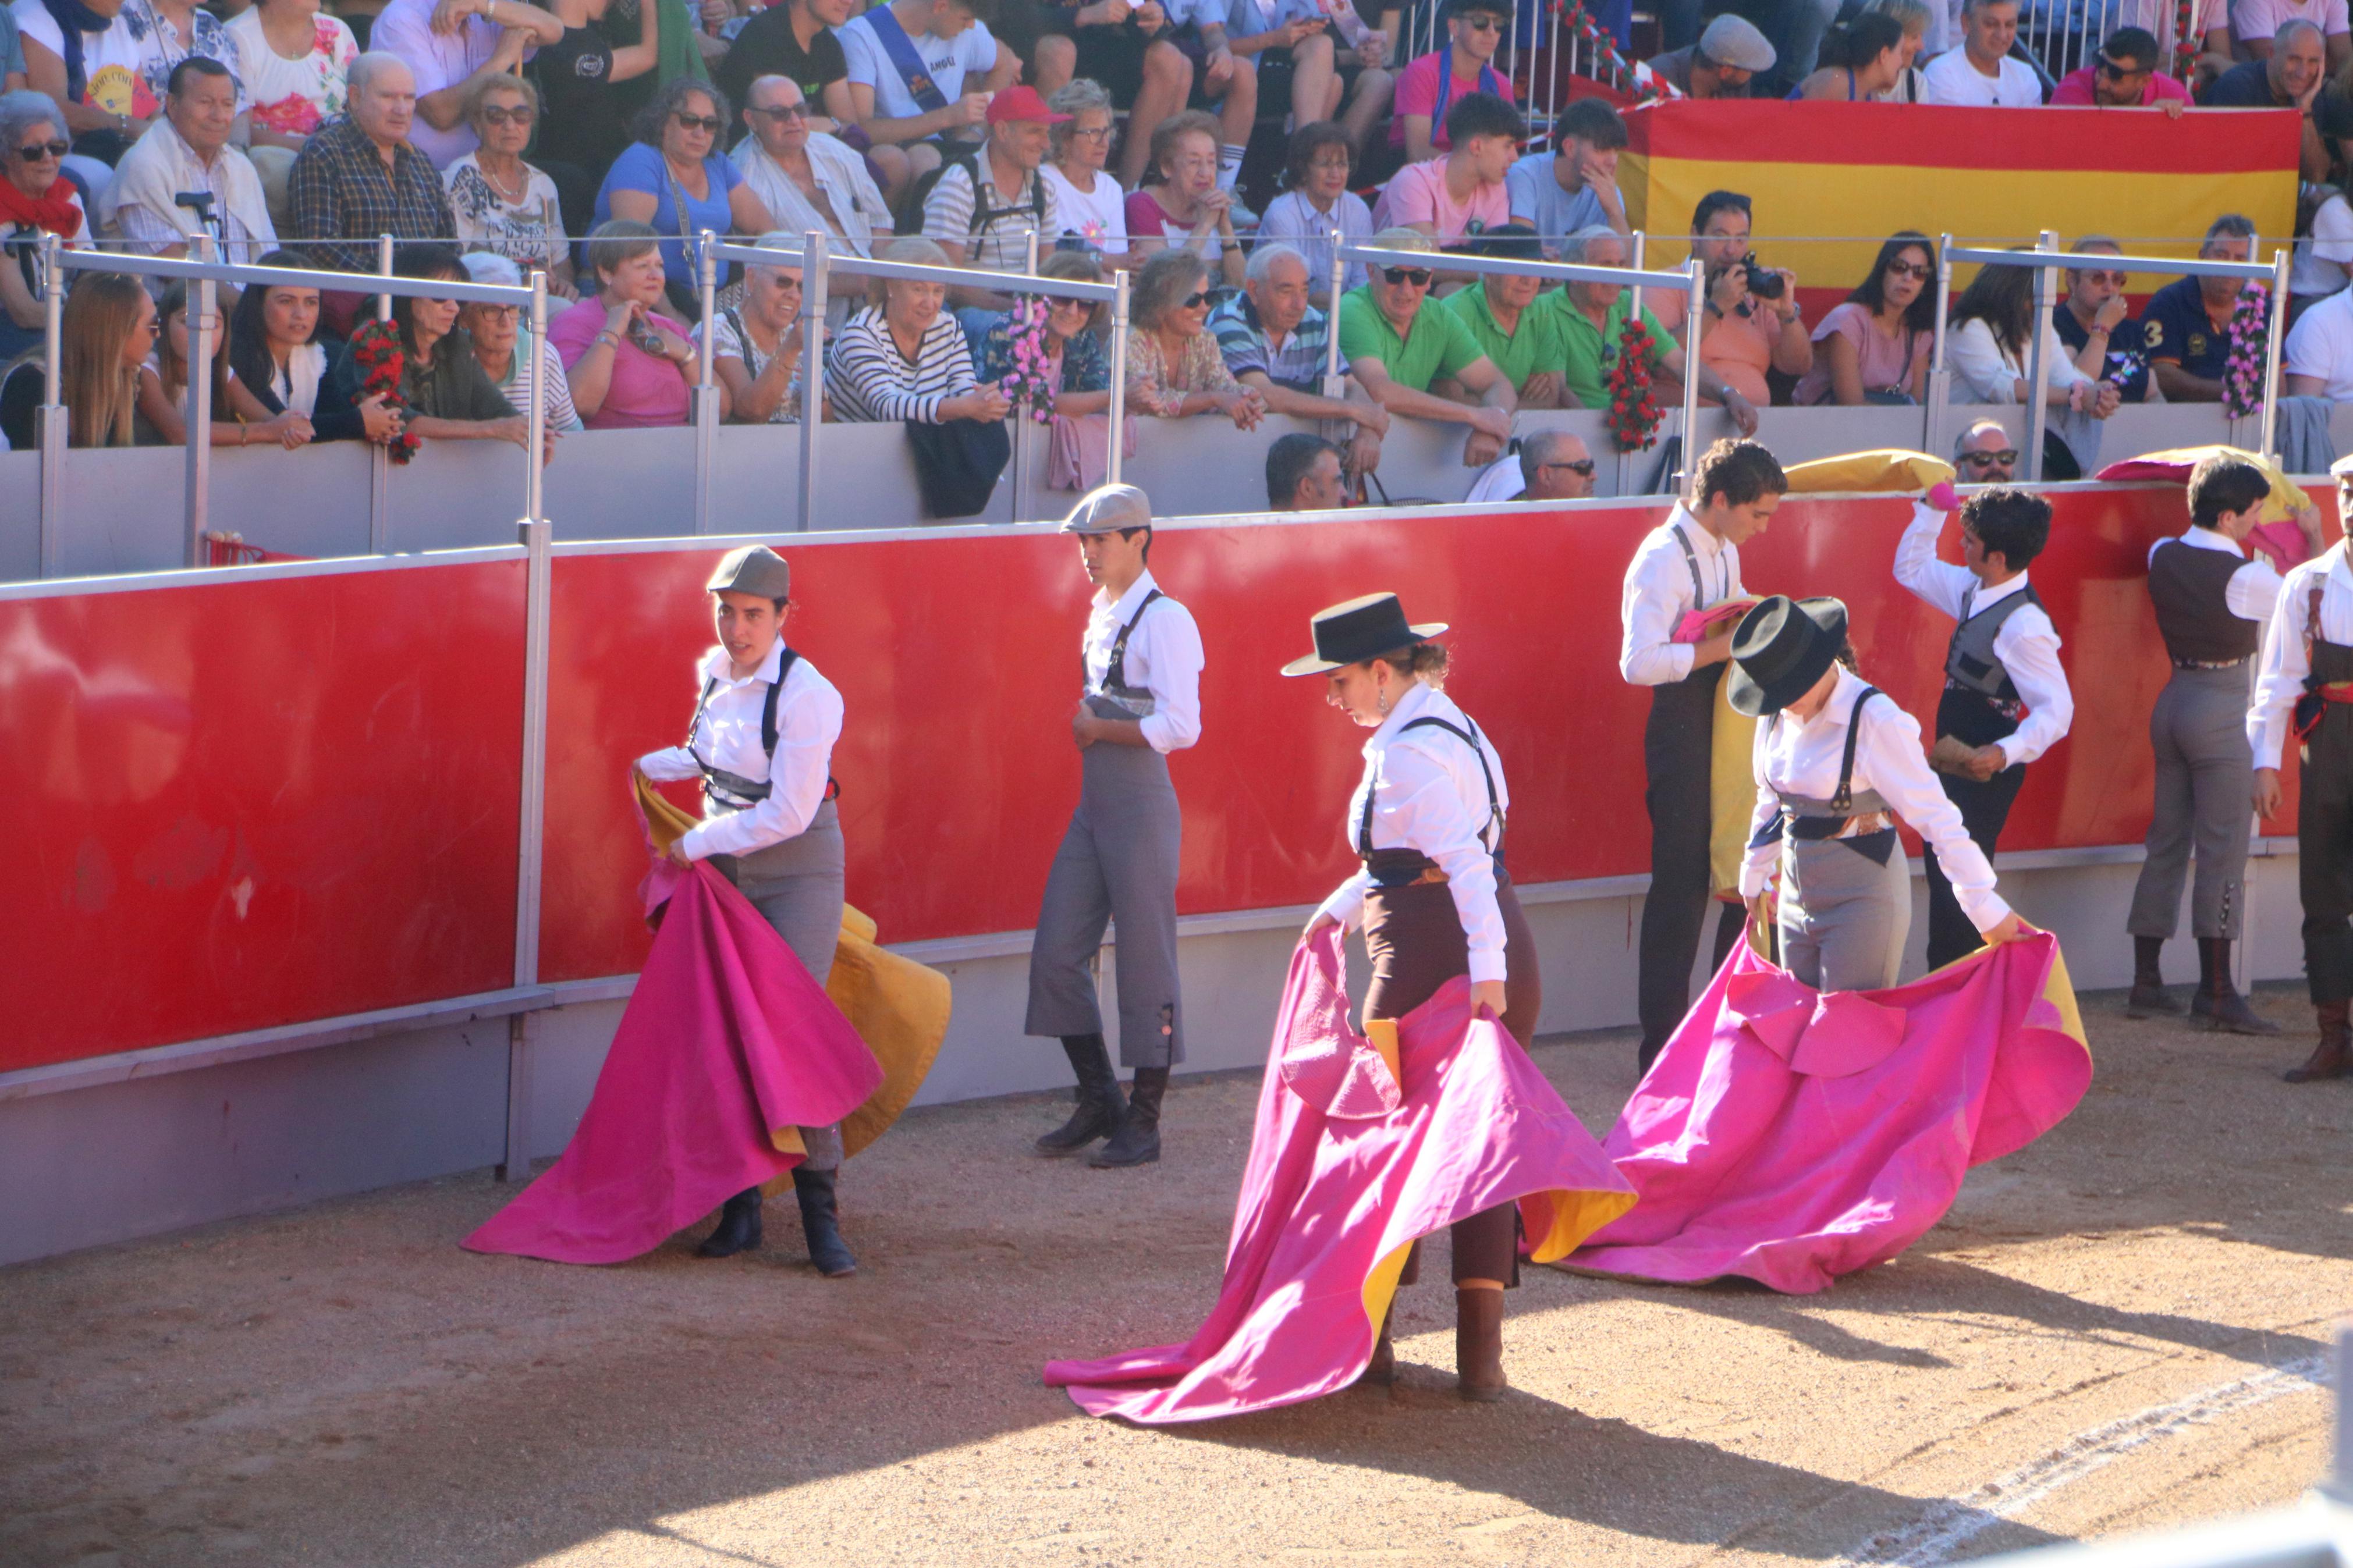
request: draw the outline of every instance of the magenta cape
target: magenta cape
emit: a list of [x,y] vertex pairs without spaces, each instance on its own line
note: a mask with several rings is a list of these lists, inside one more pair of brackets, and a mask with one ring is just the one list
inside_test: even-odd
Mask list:
[[590,1265],[620,1262],[650,1250],[737,1193],[776,1179],[801,1162],[797,1127],[831,1125],[862,1104],[882,1080],[882,1069],[854,1029],[777,933],[726,879],[704,863],[683,868],[659,861],[646,879],[648,908],[669,904],[578,1128],[557,1163],[463,1244],[467,1248]]
[[1517,1044],[1491,1017],[1471,1017],[1468,981],[1457,977],[1396,1026],[1402,1089],[1378,1049],[1349,1026],[1336,928],[1295,952],[1264,1079],[1219,1298],[1193,1340],[1097,1361],[1050,1363],[1043,1374],[1089,1413],[1155,1425],[1222,1416],[1307,1400],[1349,1385],[1365,1370],[1410,1242],[1496,1205],[1517,1200],[1538,1261],[1556,1259],[1635,1201],[1630,1188]]
[[1683,1284],[1741,1275],[1787,1293],[1813,1293],[1844,1274],[1894,1258],[1947,1212],[1969,1167],[2013,1152],[2066,1117],[2091,1081],[2092,1061],[2055,937],[2040,933],[1976,953],[1907,985],[1871,992],[1819,994],[1740,944],[1651,1067],[1605,1144],[1641,1196],[1639,1207],[1599,1234],[1566,1265],[1577,1270]]

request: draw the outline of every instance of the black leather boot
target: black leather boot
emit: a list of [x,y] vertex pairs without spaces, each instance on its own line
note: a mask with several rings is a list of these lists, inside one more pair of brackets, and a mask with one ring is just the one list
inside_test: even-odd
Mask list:
[[2353,1077],[2353,1029],[2348,1029],[2348,1003],[2340,1001],[2316,1005],[2321,1037],[2316,1050],[2306,1063],[2284,1074],[2286,1082],[2295,1083]]
[[1138,1068],[1134,1074],[1125,1112],[1110,1142],[1089,1156],[1089,1164],[1095,1168],[1124,1168],[1157,1162],[1160,1155],[1160,1139],[1157,1131],[1162,1099],[1170,1075],[1167,1068]]
[[2182,1005],[2164,991],[2160,969],[2160,957],[2164,938],[2135,936],[2135,974],[2126,1008],[2126,1016],[2136,1018],[2180,1014]]
[[839,1232],[836,1198],[836,1170],[814,1171],[804,1165],[794,1169],[792,1175],[809,1258],[821,1274],[829,1279],[849,1277],[856,1272],[856,1261]]
[[1076,1110],[1062,1126],[1036,1139],[1034,1146],[1039,1154],[1054,1157],[1072,1155],[1095,1140],[1111,1137],[1118,1129],[1126,1106],[1103,1035],[1099,1033],[1062,1038],[1062,1044],[1077,1079]]
[[698,1257],[724,1258],[758,1247],[762,1240],[762,1212],[765,1195],[756,1185],[731,1197],[723,1204],[718,1226],[697,1248]]
[[2189,1022],[2194,1027],[2219,1032],[2261,1036],[2279,1034],[2281,1026],[2255,1014],[2230,982],[2230,940],[2200,938],[2198,942],[2201,969],[2200,984],[2189,1008]]

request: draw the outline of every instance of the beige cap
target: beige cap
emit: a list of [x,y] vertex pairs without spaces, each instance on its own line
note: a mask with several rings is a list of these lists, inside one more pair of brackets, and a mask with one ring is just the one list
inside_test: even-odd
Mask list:
[[1153,526],[1152,506],[1143,490],[1126,484],[1104,484],[1087,493],[1063,521],[1060,532],[1092,535]]
[[790,572],[786,561],[767,547],[755,545],[741,548],[723,556],[706,586],[711,592],[739,592],[781,600],[789,598]]

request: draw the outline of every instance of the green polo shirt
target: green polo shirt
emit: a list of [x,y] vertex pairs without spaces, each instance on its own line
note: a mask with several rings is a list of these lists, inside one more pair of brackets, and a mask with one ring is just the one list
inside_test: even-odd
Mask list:
[[[1603,409],[1609,407],[1608,374],[1614,367],[1631,296],[1630,291],[1622,291],[1609,309],[1605,326],[1598,330],[1585,312],[1575,305],[1566,288],[1541,295],[1530,310],[1546,310],[1556,319],[1566,341],[1566,383],[1570,393],[1587,408]],[[1654,377],[1662,373],[1664,355],[1674,351],[1673,338],[1647,308],[1641,316],[1654,341],[1651,369]]]
[[1500,369],[1516,392],[1538,372],[1561,372],[1567,357],[1567,336],[1556,312],[1540,308],[1541,296],[1522,310],[1514,331],[1505,334],[1494,318],[1485,287],[1474,281],[1440,302],[1440,307],[1461,319],[1483,354]]
[[1432,381],[1441,376],[1454,376],[1483,356],[1480,346],[1460,316],[1426,300],[1415,316],[1408,336],[1400,337],[1372,298],[1369,286],[1361,286],[1343,295],[1338,312],[1341,353],[1350,364],[1361,358],[1380,359],[1392,381],[1413,391],[1427,392]]

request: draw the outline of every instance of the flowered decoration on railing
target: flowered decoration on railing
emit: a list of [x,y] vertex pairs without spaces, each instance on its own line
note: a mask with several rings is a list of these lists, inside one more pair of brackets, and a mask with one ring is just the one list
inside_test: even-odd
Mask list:
[[1653,71],[1647,62],[1630,62],[1618,47],[1615,37],[1590,16],[1582,0],[1551,0],[1551,9],[1556,20],[1556,39],[1564,30],[1582,41],[1609,77],[1610,85],[1628,94],[1637,103],[1678,99],[1685,95]]
[[1638,312],[1628,312],[1614,363],[1609,373],[1607,385],[1611,398],[1605,423],[1620,450],[1642,451],[1653,444],[1662,415],[1653,395],[1651,363],[1656,349],[1653,338]]
[[1055,360],[1046,346],[1050,301],[1040,296],[1018,297],[1007,322],[1012,369],[997,384],[1012,405],[1014,416],[1047,424],[1052,417],[1057,393]]
[[2251,281],[2242,287],[2227,329],[2228,345],[2222,382],[2222,405],[2226,417],[2236,420],[2256,415],[2262,408],[2267,363],[2269,291],[2265,285]]
[[361,399],[380,395],[386,408],[404,417],[402,426],[385,444],[390,461],[406,465],[419,448],[419,439],[406,430],[405,416],[409,410],[400,389],[405,368],[405,345],[397,328],[390,321],[369,318],[354,331],[350,342],[352,355],[362,373]]

